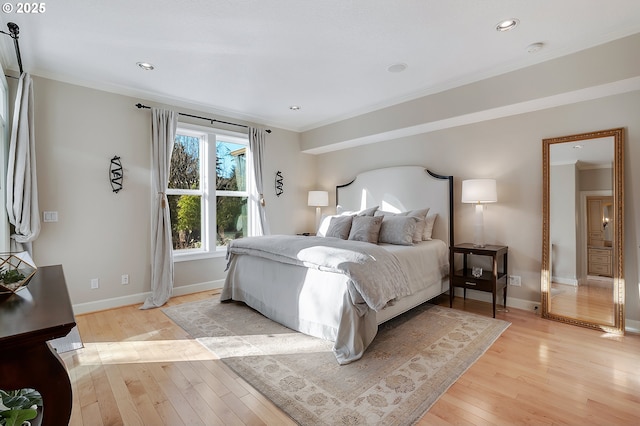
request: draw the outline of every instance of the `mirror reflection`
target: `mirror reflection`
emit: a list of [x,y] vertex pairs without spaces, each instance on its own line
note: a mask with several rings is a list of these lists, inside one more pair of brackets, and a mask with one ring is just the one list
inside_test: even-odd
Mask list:
[[618,222],[615,201],[621,198],[621,184],[616,184],[622,165],[617,162],[617,150],[621,148],[621,135],[607,131],[544,140],[545,218],[542,285],[543,297],[543,317],[590,327],[606,327],[619,331],[623,328],[622,307],[620,303],[622,278],[617,260],[621,247],[616,238],[621,232],[621,226]]

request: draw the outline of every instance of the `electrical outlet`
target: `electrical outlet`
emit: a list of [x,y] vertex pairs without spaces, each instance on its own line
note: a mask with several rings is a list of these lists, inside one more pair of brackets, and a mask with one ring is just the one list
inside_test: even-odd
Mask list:
[[520,287],[521,285],[521,276],[510,275],[509,278],[509,285],[513,286],[517,286]]
[[91,289],[98,289],[99,287],[99,278],[94,278],[90,280],[91,285]]
[[126,285],[129,284],[129,275],[127,274],[123,274],[121,277],[121,283],[122,285]]

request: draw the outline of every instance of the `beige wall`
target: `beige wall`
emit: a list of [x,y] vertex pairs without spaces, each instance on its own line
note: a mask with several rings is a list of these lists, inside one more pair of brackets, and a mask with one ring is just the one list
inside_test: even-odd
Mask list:
[[[78,313],[142,301],[146,292],[150,291],[150,232],[151,194],[150,111],[135,109],[134,104],[142,100],[36,77],[34,81],[39,201],[41,211],[57,211],[60,219],[55,223],[43,223],[41,235],[34,243],[34,257],[37,265],[63,264],[72,301]],[[273,233],[290,233],[307,231],[314,212],[306,206],[306,191],[315,185],[315,156],[299,153],[299,134],[274,128],[268,137],[264,172],[267,209]],[[177,263],[175,270],[175,293],[192,291],[220,285],[224,277],[225,259],[219,258]],[[114,155],[120,156],[124,167],[124,190],[113,194],[108,178],[109,161]],[[274,178],[277,170],[281,170],[285,178],[285,194],[275,197]],[[91,278],[100,278],[100,289],[90,290]],[[129,274],[130,284],[121,286],[121,274]],[[200,115],[207,115],[197,111],[184,111]]]
[[576,222],[578,218],[579,194],[577,190],[577,170],[575,164],[550,166],[550,186],[552,190],[549,197],[550,209],[550,241],[552,253],[551,258],[551,276],[553,282],[577,285],[578,273],[577,257],[580,252],[577,245],[578,239]]
[[[301,141],[325,147],[366,134],[368,117],[359,117],[302,134],[277,129],[269,136],[265,172],[265,192],[273,234],[309,231],[313,226],[313,209],[306,207],[306,192],[311,189],[333,190],[336,184],[347,183],[357,172],[385,166],[413,164],[424,165],[439,173],[455,175],[456,221],[456,242],[472,239],[472,206],[459,203],[461,179],[490,177],[498,179],[499,201],[485,210],[486,240],[510,246],[510,274],[522,276],[522,287],[509,287],[509,298],[534,304],[540,300],[541,216],[541,139],[617,127],[626,127],[625,263],[628,319],[640,322],[640,304],[638,271],[640,230],[636,217],[640,207],[639,172],[630,166],[640,163],[640,130],[637,113],[640,109],[640,91],[632,89],[626,93],[530,112],[506,111],[498,118],[458,125],[449,123],[441,130],[428,129],[403,137],[382,137],[381,142],[326,153],[316,156],[300,153]],[[150,181],[149,110],[136,110],[132,105],[142,100],[35,77],[37,151],[40,210],[59,211],[59,222],[43,224],[42,234],[33,247],[38,265],[63,263],[73,303],[81,311],[139,302],[149,290],[149,217],[151,206]],[[178,263],[176,267],[176,294],[219,285],[224,276],[224,259],[215,259]],[[125,189],[118,194],[112,194],[107,177],[109,159],[114,155],[121,155],[125,170]],[[406,125],[403,115],[416,116],[415,101],[385,110],[384,122],[398,128]],[[283,172],[286,190],[281,197],[275,197],[273,179],[277,169]],[[90,290],[90,278],[101,278],[101,289]],[[130,274],[130,285],[120,285],[121,274]],[[505,87],[515,87],[508,74],[502,82]],[[622,41],[623,47],[630,42],[639,43],[639,37]],[[615,44],[614,56],[619,57],[620,44]],[[631,58],[622,68],[634,68]],[[628,78],[635,74],[623,74],[615,78]],[[607,54],[597,49],[597,58]],[[464,89],[454,91],[462,97]],[[185,110],[200,115],[205,113]]]
[[640,163],[640,124],[637,113],[640,109],[640,91],[487,121],[324,154],[318,156],[318,179],[323,188],[330,190],[337,184],[349,182],[358,172],[386,166],[413,164],[426,166],[438,173],[453,175],[455,184],[455,242],[471,241],[473,237],[473,206],[459,202],[461,181],[468,178],[496,178],[498,187],[498,203],[489,205],[485,213],[485,241],[509,245],[509,273],[522,276],[522,287],[509,287],[509,297],[524,301],[538,302],[540,298],[540,285],[542,210],[542,139],[591,131],[622,127],[627,128],[627,140],[625,146],[625,261],[627,318],[633,321],[640,321],[640,305],[638,267],[639,258],[640,224],[637,219],[640,208],[640,169],[631,167]]
[[605,94],[615,94],[640,89],[640,55],[635,54],[640,48],[640,33],[558,58],[458,87],[452,88],[307,131],[302,134],[301,145],[303,151],[322,153],[338,148],[354,147],[360,145],[422,134],[433,131],[546,108],[555,105],[563,105],[601,97]]

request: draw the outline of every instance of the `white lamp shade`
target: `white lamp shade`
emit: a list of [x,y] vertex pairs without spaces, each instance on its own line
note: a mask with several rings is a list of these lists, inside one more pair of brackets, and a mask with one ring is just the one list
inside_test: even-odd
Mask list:
[[308,206],[317,206],[315,207],[327,206],[329,205],[328,200],[328,191],[309,191],[308,196]]
[[488,203],[497,202],[497,197],[496,180],[492,179],[471,179],[462,181],[462,203]]

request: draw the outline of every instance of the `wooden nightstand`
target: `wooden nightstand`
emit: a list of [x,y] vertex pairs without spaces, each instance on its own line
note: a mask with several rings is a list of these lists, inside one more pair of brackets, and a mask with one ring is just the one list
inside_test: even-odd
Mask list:
[[[488,245],[482,248],[474,247],[474,245],[469,243],[463,243],[451,247],[450,266],[450,307],[452,307],[455,291],[455,287],[462,287],[464,290],[464,297],[466,300],[466,290],[470,289],[488,292],[491,292],[493,296],[493,316],[495,319],[496,307],[496,295],[499,289],[503,289],[504,306],[506,309],[507,288],[508,246]],[[468,255],[487,256],[492,258],[492,271],[483,270],[481,276],[476,278],[472,274],[472,268],[468,264]],[[455,267],[455,254],[463,254],[463,265],[461,270]],[[502,267],[500,271],[499,270],[500,262]],[[499,261],[502,255],[502,262]]]

